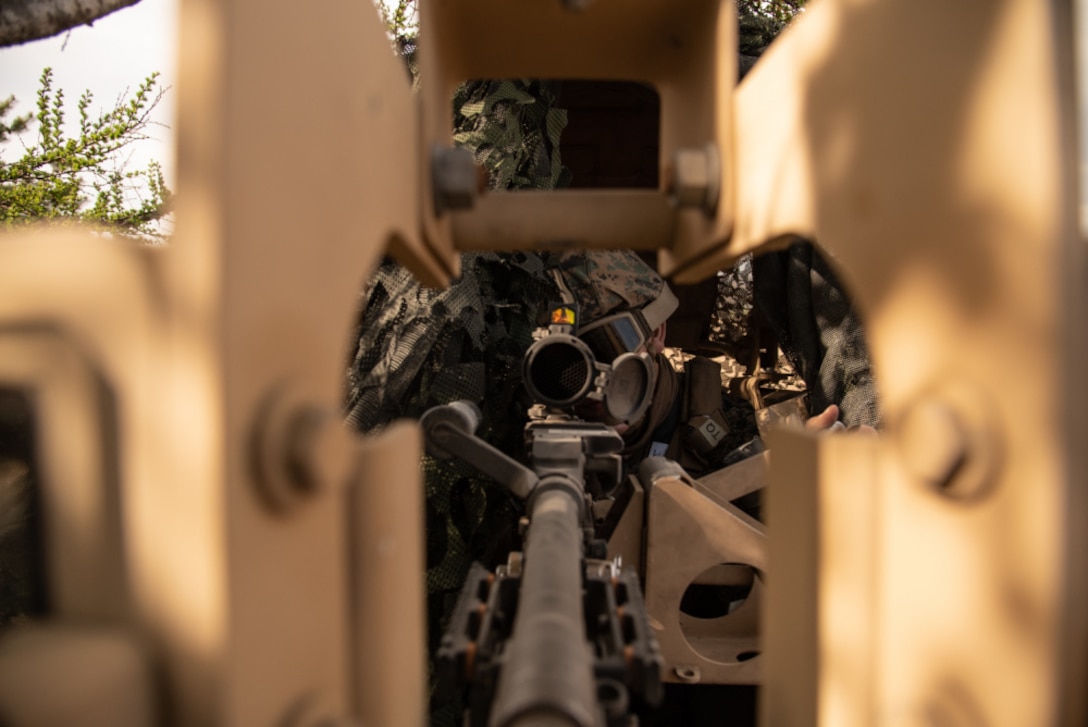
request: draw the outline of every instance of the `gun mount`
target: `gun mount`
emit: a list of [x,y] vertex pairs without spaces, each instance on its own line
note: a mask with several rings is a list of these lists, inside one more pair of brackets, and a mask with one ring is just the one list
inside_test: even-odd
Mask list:
[[576,727],[621,727],[628,724],[628,710],[661,703],[660,658],[641,598],[637,573],[621,572],[617,561],[606,561],[604,543],[595,542],[589,497],[584,483],[587,471],[603,475],[615,486],[620,477],[622,438],[607,425],[566,421],[532,421],[525,430],[531,470],[474,436],[479,417],[468,401],[429,409],[421,420],[429,453],[442,459],[458,456],[526,500],[525,540],[523,552],[513,554],[507,566],[491,576],[478,567],[470,573],[438,655],[438,670],[449,686],[469,689],[469,725],[512,727],[549,715]]

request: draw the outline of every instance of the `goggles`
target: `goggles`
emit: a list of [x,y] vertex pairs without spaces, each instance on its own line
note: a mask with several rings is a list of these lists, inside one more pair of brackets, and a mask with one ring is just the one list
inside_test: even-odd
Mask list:
[[563,296],[564,304],[552,310],[551,325],[565,325],[577,330],[576,334],[589,348],[597,361],[607,364],[622,355],[639,351],[656,329],[677,309],[679,302],[667,284],[662,281],[658,297],[639,309],[628,310],[603,317],[584,326],[578,326],[574,303],[575,298],[558,270],[553,268],[549,271]]
[[578,330],[578,337],[589,347],[597,361],[608,363],[626,353],[636,353],[649,339],[650,332],[644,318],[638,312],[626,311],[621,313],[606,316]]

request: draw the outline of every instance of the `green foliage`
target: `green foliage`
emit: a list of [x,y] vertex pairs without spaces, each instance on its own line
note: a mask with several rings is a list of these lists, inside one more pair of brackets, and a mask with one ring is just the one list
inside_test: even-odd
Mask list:
[[377,3],[379,11],[391,37],[398,39],[415,39],[418,34],[418,9],[416,0],[397,0],[396,4],[391,6],[381,2]]
[[737,8],[739,24],[738,43],[740,54],[758,57],[762,52],[799,12],[803,12],[805,0],[737,0]]
[[398,53],[404,61],[414,84],[418,82],[418,69],[416,55],[419,33],[419,17],[417,0],[390,0],[375,0],[375,4],[386,27],[387,33]]
[[[146,169],[129,170],[125,155],[132,143],[146,138],[151,113],[166,92],[157,85],[157,72],[143,81],[131,97],[122,97],[113,108],[95,117],[91,115],[92,93],[86,90],[78,101],[79,135],[68,137],[65,128],[65,107],[63,90],[53,88],[51,68],[46,68],[41,75],[37,104],[38,139],[34,145],[23,144],[22,157],[15,161],[0,161],[0,222],[6,230],[29,223],[82,221],[117,234],[150,241],[163,241],[166,236],[159,223],[168,214],[171,197],[158,162],[151,162]],[[5,120],[14,107],[14,96],[0,102],[0,153],[9,158],[8,145],[28,128],[36,115],[15,116],[10,123]]]

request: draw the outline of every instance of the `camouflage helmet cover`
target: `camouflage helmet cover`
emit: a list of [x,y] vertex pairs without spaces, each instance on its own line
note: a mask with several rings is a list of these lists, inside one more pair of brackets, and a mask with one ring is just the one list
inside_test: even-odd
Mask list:
[[654,306],[661,311],[660,320],[650,322],[652,329],[664,321],[677,307],[676,300],[663,279],[632,250],[594,250],[563,253],[554,258],[554,265],[579,306],[582,323],[587,323],[618,311],[642,309],[660,299],[667,298],[669,302],[662,300],[663,306]]

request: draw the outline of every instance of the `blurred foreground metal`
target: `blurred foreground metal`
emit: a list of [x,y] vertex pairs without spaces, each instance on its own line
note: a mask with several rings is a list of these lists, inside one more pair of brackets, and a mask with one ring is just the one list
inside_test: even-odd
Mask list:
[[[354,442],[326,417],[339,406],[343,355],[359,287],[383,251],[391,251],[426,282],[441,284],[457,271],[456,250],[503,246],[578,245],[659,249],[661,270],[694,280],[792,233],[813,237],[836,260],[867,322],[887,427],[880,439],[783,433],[772,442],[761,720],[767,725],[1084,724],[1088,553],[1085,247],[1076,223],[1079,196],[1072,17],[1067,3],[1017,0],[949,4],[932,0],[816,0],[734,93],[733,9],[730,3],[599,0],[576,12],[557,0],[433,2],[422,7],[426,91],[416,99],[371,7],[361,4],[184,0],[181,18],[178,234],[167,250],[137,249],[70,230],[6,235],[0,246],[0,386],[28,391],[36,406],[50,604],[48,623],[0,642],[0,674],[18,673],[34,685],[0,678],[0,709],[11,724],[71,724],[61,706],[78,704],[84,723],[204,725],[314,724],[420,725],[425,719],[420,443],[414,424],[397,425],[373,440]],[[662,178],[658,191],[490,195],[468,210],[435,212],[431,173],[435,147],[450,146],[448,89],[470,75],[630,78],[655,84],[662,101]],[[62,678],[92,657],[102,687]],[[559,55],[535,43],[534,27],[568,39]]]

